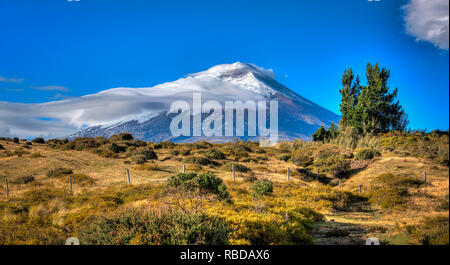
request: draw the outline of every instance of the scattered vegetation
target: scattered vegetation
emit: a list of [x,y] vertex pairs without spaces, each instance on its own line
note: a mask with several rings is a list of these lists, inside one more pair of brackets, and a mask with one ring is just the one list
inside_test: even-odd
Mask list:
[[254,182],[253,183],[250,187],[250,188],[252,192],[252,196],[256,197],[257,196],[262,196],[269,195],[273,193],[273,184],[271,181],[263,179],[264,180],[258,180]]
[[223,245],[228,243],[228,233],[230,229],[226,223],[221,219],[209,216],[205,214],[195,215],[169,209],[167,210],[148,210],[144,208],[126,208],[114,213],[96,218],[91,222],[88,222],[81,228],[79,233],[80,243],[84,244],[103,245],[115,245],[119,244],[128,245],[183,245],[188,244]]

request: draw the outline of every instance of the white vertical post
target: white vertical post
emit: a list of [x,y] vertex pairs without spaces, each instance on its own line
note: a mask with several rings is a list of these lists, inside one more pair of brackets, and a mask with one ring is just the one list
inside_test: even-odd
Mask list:
[[8,181],[9,180],[5,179],[6,187],[6,196],[9,197],[9,188]]
[[427,175],[425,171],[424,173],[424,183],[426,183],[427,179]]
[[235,181],[235,164],[232,164],[232,171],[233,181]]
[[69,175],[69,190],[71,194],[72,192],[72,177],[73,176]]
[[127,176],[127,180],[128,184],[131,184],[130,173],[129,175],[129,170],[130,169],[126,168]]
[[339,189],[341,189],[341,180],[339,178]]
[[287,171],[287,181],[291,180],[290,179],[290,169],[288,166]]

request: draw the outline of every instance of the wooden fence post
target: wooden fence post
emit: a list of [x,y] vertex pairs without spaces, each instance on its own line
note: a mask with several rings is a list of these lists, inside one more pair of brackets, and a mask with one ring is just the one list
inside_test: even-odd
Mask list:
[[291,180],[290,179],[290,169],[288,166],[287,171],[287,181]]
[[127,180],[128,184],[131,184],[130,173],[129,175],[129,170],[130,169],[126,168],[127,176]]
[[362,193],[362,185],[359,185],[359,193]]
[[186,166],[187,165],[183,164],[182,172],[185,173],[186,173]]
[[5,179],[6,187],[6,197],[9,197],[9,188],[8,181],[9,180]]
[[426,183],[427,179],[427,175],[425,170],[424,175],[424,183]]
[[341,180],[339,178],[339,189],[341,189]]
[[69,175],[69,190],[71,194],[72,192],[72,177],[73,176]]
[[235,181],[235,164],[232,164],[232,171],[233,181]]

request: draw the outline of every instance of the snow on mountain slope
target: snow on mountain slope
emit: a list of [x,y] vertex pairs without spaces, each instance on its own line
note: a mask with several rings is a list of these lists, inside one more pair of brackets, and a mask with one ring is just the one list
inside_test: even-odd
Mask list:
[[[183,100],[192,104],[193,93],[201,93],[202,101],[215,100],[223,104],[227,100],[236,101],[257,100],[278,100],[279,112],[279,134],[282,139],[302,138],[309,139],[314,131],[321,125],[328,126],[333,122],[338,122],[339,116],[302,97],[276,81],[272,70],[266,70],[255,65],[237,62],[233,64],[217,65],[205,71],[188,75],[175,81],[161,84],[153,87],[131,88],[120,87],[107,90],[77,98],[39,104],[24,104],[0,102],[0,132],[4,131],[8,134],[21,137],[31,137],[42,136],[47,138],[68,136],[72,138],[76,137],[109,136],[116,133],[125,132],[133,133],[136,138],[158,142],[164,140],[170,140],[180,142],[201,140],[205,137],[173,137],[170,132],[170,121],[176,114],[167,115],[171,103],[177,100]],[[213,137],[205,140],[216,141],[224,141],[233,140],[226,137]]]

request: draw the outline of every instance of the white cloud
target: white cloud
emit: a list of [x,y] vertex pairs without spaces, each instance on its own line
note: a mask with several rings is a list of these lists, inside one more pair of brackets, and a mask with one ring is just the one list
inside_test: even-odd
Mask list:
[[405,22],[406,32],[416,38],[417,41],[425,41],[430,42],[439,48],[449,50],[449,0],[410,0],[407,4],[402,7],[405,12],[404,20]]
[[53,85],[49,85],[47,86],[43,86],[33,87],[35,86],[31,87],[36,90],[53,91],[58,91],[67,92],[71,90],[67,88],[68,87]]
[[20,83],[25,79],[21,78],[9,78],[2,76],[0,76],[0,82],[11,83]]

